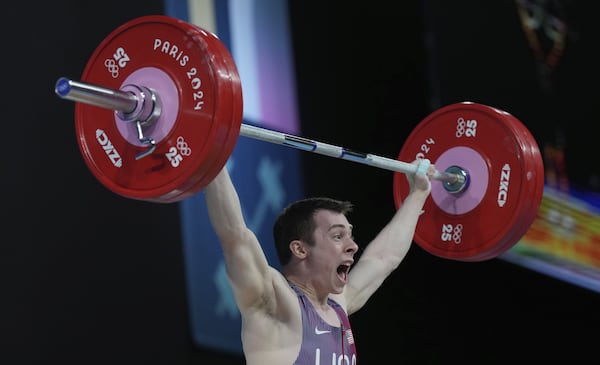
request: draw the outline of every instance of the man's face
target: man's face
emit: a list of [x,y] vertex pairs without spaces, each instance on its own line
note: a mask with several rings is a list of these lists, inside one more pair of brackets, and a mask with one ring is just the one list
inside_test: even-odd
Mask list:
[[314,218],[316,225],[314,235],[315,246],[311,248],[311,256],[312,266],[323,285],[328,287],[329,291],[337,294],[341,293],[347,282],[349,269],[353,262],[353,257],[358,249],[358,245],[354,242],[352,234],[352,226],[348,221],[345,215],[327,210],[321,210],[316,212]]

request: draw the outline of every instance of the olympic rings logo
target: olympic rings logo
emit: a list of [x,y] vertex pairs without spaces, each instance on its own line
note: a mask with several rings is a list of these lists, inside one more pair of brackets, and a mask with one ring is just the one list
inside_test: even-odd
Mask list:
[[104,63],[104,64],[107,69],[111,74],[113,78],[117,78],[119,75],[119,67],[113,59],[106,59]]
[[459,138],[463,136],[464,134],[465,126],[466,124],[463,118],[461,117],[457,119],[456,133],[456,137]]
[[176,146],[179,151],[183,156],[187,156],[191,155],[192,151],[192,150],[182,136],[177,137],[177,142]]
[[453,230],[452,239],[455,244],[460,244],[461,242],[463,228],[462,224],[457,224]]

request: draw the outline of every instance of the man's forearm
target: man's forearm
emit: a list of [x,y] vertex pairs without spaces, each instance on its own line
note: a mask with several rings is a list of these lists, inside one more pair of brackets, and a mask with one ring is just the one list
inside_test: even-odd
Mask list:
[[246,227],[243,217],[240,203],[238,195],[226,169],[224,167],[215,178],[204,189],[209,217],[215,231],[221,240],[225,241],[240,235],[245,231]]

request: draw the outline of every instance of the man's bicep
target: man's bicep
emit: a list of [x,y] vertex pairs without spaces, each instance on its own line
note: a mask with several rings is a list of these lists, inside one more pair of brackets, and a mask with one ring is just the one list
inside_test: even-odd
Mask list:
[[265,299],[273,289],[272,287],[271,272],[267,260],[257,239],[250,231],[248,237],[244,237],[244,242],[240,242],[235,245],[225,245],[229,248],[224,251],[227,275],[235,296],[236,302],[241,310],[257,304],[257,302]]
[[366,257],[362,257],[353,267],[349,274],[349,281],[344,292],[347,305],[347,310],[349,314],[356,312],[360,309],[381,285],[388,275],[390,271],[381,260]]

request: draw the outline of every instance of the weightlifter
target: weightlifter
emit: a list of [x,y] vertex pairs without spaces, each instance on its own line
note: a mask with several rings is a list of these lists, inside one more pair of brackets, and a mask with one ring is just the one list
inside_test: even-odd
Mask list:
[[412,162],[417,166],[416,173],[406,174],[410,188],[409,193],[390,221],[364,249],[358,261],[353,260],[358,248],[352,234],[353,227],[347,217],[353,208],[351,203],[325,198],[309,198],[292,203],[281,212],[274,225],[274,239],[281,266],[281,272],[270,266],[254,233],[246,226],[237,193],[226,168],[204,189],[210,219],[223,248],[227,273],[242,319],[241,337],[245,359],[248,365],[276,364],[280,365],[357,364],[357,353],[348,316],[358,311],[404,258],[411,245],[420,213],[431,190],[430,179],[436,169],[427,159]]

